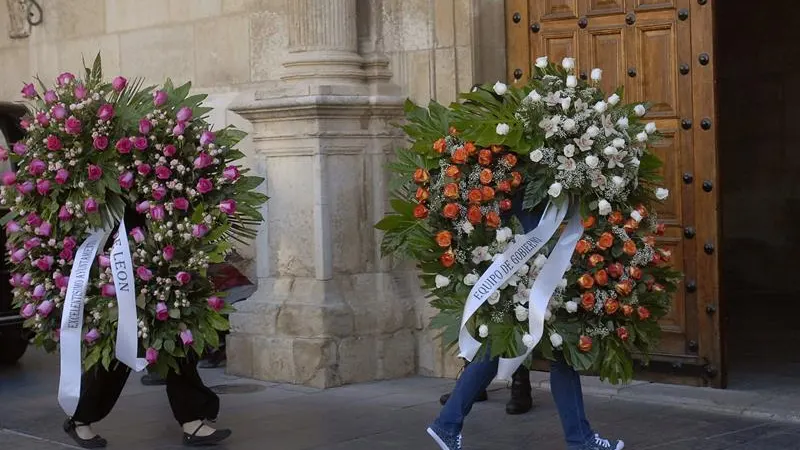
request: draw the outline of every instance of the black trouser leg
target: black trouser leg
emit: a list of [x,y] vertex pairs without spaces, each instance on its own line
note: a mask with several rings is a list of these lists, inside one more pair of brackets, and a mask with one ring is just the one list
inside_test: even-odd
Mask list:
[[215,420],[219,412],[219,397],[204,384],[197,370],[197,358],[192,353],[192,356],[178,360],[180,373],[171,370],[167,376],[167,395],[175,418],[181,425],[197,420]]
[[72,418],[76,423],[89,424],[98,422],[105,418],[111,411],[119,398],[129,375],[131,369],[117,361],[113,361],[109,370],[106,370],[99,364],[82,375],[81,396],[76,411]]

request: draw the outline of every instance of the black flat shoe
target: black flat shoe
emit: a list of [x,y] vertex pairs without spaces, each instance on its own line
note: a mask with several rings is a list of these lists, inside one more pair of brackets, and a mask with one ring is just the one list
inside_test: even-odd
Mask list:
[[[488,400],[488,392],[484,389],[478,396],[475,400],[476,403],[484,402]],[[449,399],[451,395],[449,392],[448,394],[444,394],[441,396],[439,401],[441,405],[445,405]]]
[[200,424],[193,434],[184,433],[183,438],[183,442],[184,446],[195,447],[216,445],[217,444],[231,436],[232,431],[228,429],[215,430],[211,435],[205,436],[199,436],[195,435],[200,431],[204,424]]
[[76,431],[77,425],[73,420],[67,419],[63,425],[64,430],[81,448],[105,448],[107,445],[107,440],[98,435],[96,435],[90,439],[84,439],[80,438]]

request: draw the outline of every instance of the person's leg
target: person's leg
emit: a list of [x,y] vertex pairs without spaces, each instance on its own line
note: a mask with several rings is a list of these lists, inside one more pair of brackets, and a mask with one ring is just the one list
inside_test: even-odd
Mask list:
[[[81,396],[75,413],[64,425],[65,431],[77,441],[95,441],[96,447],[105,447],[105,441],[92,430],[91,425],[104,419],[112,410],[121,394],[130,372],[128,367],[117,361],[113,361],[108,371],[99,365],[98,365],[83,374],[81,382]],[[77,442],[86,446],[86,442]]]
[[[487,390],[483,390],[478,396],[475,401],[476,403],[483,402],[488,400],[488,394]],[[439,401],[442,406],[446,404],[450,397],[452,393],[446,393],[441,396]],[[462,373],[471,362],[464,360],[464,368],[462,369]]]
[[530,411],[533,405],[532,390],[530,379],[530,370],[525,365],[521,365],[514,373],[512,377],[511,392],[511,397],[506,406],[506,413],[510,415],[515,415],[524,414]]

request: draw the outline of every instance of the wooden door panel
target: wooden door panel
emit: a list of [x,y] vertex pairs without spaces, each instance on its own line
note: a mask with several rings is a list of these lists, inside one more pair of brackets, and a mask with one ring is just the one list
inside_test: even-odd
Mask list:
[[646,10],[663,9],[671,9],[676,7],[675,0],[633,0],[634,5],[634,9],[638,11]]
[[683,199],[680,194],[682,186],[682,175],[679,170],[682,164],[682,154],[680,146],[676,139],[676,130],[666,130],[662,129],[662,139],[655,143],[652,147],[653,152],[663,161],[664,165],[660,171],[663,178],[663,184],[672,193],[659,208],[657,212],[659,219],[664,221],[667,225],[676,226],[680,226],[683,213],[682,203]]
[[582,69],[588,73],[592,68],[601,68],[603,72],[600,84],[605,92],[614,92],[619,86],[623,86],[627,83],[625,49],[625,28],[619,24],[607,27],[592,27],[587,34],[589,42],[587,46],[588,54],[585,58],[587,64],[581,65]]
[[585,13],[588,16],[606,14],[623,13],[625,6],[625,0],[589,0],[589,3]]
[[542,0],[544,10],[542,16],[543,20],[553,19],[572,18],[576,18],[578,13],[578,7],[577,0]]
[[637,68],[640,87],[629,100],[636,101],[648,101],[651,105],[649,118],[676,117],[678,114],[678,98],[675,43],[675,33],[672,24],[661,24],[641,27],[637,27]]
[[573,31],[562,32],[546,33],[542,36],[543,44],[540,48],[546,49],[538,54],[539,56],[546,55],[554,62],[559,63],[566,57],[578,57],[578,33]]

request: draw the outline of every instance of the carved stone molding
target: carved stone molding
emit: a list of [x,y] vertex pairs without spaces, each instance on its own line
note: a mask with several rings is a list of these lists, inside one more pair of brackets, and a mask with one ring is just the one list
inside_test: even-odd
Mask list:
[[29,8],[29,2],[26,0],[6,0],[8,9],[9,19],[9,37],[13,39],[20,39],[30,37],[31,25],[28,20]]

